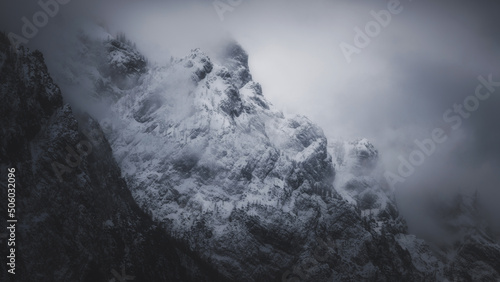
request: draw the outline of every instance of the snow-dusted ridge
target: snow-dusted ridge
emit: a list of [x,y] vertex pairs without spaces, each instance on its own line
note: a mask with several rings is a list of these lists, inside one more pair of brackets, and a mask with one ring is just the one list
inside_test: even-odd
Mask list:
[[[198,49],[166,66],[150,66],[133,46],[110,36],[110,39],[81,42],[87,50],[97,53],[98,63],[107,62],[105,67],[89,59],[73,61],[86,66],[80,74],[89,80],[81,79],[90,96],[112,101],[110,110],[100,122],[135,201],[173,236],[186,242],[229,278],[234,280],[265,281],[298,278],[304,281],[435,281],[451,276],[423,241],[407,234],[405,222],[399,215],[391,192],[376,170],[378,153],[367,139],[350,142],[334,141],[330,144],[320,128],[303,116],[286,116],[268,102],[259,84],[253,81],[248,65],[248,55],[236,42],[229,42],[216,62]],[[65,81],[77,81],[74,77]],[[319,243],[328,242],[326,247]]]
[[[0,68],[0,121],[2,134],[0,156],[0,167],[2,171],[14,171],[16,182],[8,186],[16,190],[0,189],[0,199],[7,199],[7,193],[15,194],[15,216],[16,222],[8,224],[16,227],[15,240],[9,247],[15,249],[11,267],[4,263],[0,267],[0,281],[113,281],[116,277],[113,271],[120,270],[140,281],[220,281],[224,279],[217,272],[179,241],[171,238],[138,207],[124,181],[120,176],[121,171],[114,159],[108,142],[103,138],[88,140],[81,130],[86,129],[101,136],[102,132],[97,122],[87,115],[78,120],[70,105],[64,104],[60,89],[53,81],[46,67],[42,53],[21,48],[13,50],[5,34],[0,33],[0,56],[5,57],[5,62]],[[78,158],[72,157],[73,166],[68,164],[68,148],[74,148],[83,140],[92,142],[92,152]],[[62,170],[60,182],[53,168],[55,163]],[[12,269],[16,276],[8,273],[6,269]],[[6,204],[0,211],[7,213]],[[1,229],[7,228],[4,220]]]

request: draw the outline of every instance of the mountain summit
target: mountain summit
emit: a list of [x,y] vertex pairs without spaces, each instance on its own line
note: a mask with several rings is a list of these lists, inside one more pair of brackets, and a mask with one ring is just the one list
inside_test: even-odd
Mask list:
[[[406,235],[406,227],[389,195],[377,197],[381,192],[365,193],[358,198],[368,203],[370,195],[383,203],[375,214],[371,205],[361,205],[340,195],[334,187],[337,165],[329,152],[328,142],[322,130],[304,116],[286,116],[275,108],[264,96],[262,87],[252,80],[248,64],[248,55],[238,43],[230,41],[213,60],[199,49],[194,49],[185,57],[172,60],[170,64],[161,66],[148,65],[139,75],[134,87],[122,87],[117,83],[137,74],[136,70],[114,74],[95,68],[92,85],[85,85],[97,97],[112,100],[108,113],[101,123],[119,166],[136,202],[159,222],[170,235],[185,242],[232,280],[266,281],[299,278],[309,281],[394,279],[415,280],[435,279],[436,259],[420,261],[418,267],[412,263],[412,258],[400,241],[424,244],[413,237]],[[116,58],[131,65],[142,65],[142,58],[130,43],[118,48],[104,48],[101,54],[107,62],[117,62]],[[375,183],[352,178],[348,183],[360,183],[368,188]],[[358,155],[349,154],[345,160],[367,157],[362,150]],[[100,44],[115,47],[114,38]],[[368,140],[355,147],[368,146]]]
[[[64,105],[59,88],[52,82],[39,51],[14,57],[11,53],[1,70],[11,76],[2,76],[2,89],[29,89],[36,92],[31,96],[21,91],[27,103],[16,103],[9,116],[19,116],[19,124],[7,119],[14,126],[2,146],[2,155],[13,161],[8,151],[25,149],[22,166],[26,171],[33,165],[29,178],[34,183],[37,176],[48,174],[47,164],[61,159],[65,154],[63,143],[76,143],[83,138],[83,129],[90,128],[102,135],[103,144],[96,147],[95,153],[64,177],[63,181],[79,190],[63,191],[64,184],[46,178],[36,186],[49,194],[42,197],[35,189],[25,202],[52,215],[58,211],[40,206],[45,196],[57,203],[56,208],[65,211],[82,222],[78,224],[65,217],[65,222],[81,234],[75,241],[89,243],[78,246],[77,262],[87,264],[84,272],[75,265],[66,264],[56,278],[96,275],[107,278],[99,264],[109,267],[130,266],[142,281],[202,280],[259,281],[441,281],[447,279],[459,280],[453,272],[466,273],[471,280],[499,279],[499,247],[482,235],[472,236],[468,246],[451,259],[444,252],[432,251],[428,244],[408,233],[405,221],[399,214],[393,195],[378,170],[378,151],[367,139],[351,141],[328,140],[321,129],[304,116],[288,116],[277,110],[267,99],[261,85],[253,80],[248,63],[248,55],[239,44],[231,40],[212,58],[199,49],[194,49],[183,58],[174,58],[166,65],[151,64],[124,35],[114,37],[101,31],[99,37],[81,32],[73,58],[52,71],[61,84],[62,94],[68,101],[85,101],[85,105]],[[47,225],[44,237],[51,238],[50,234],[63,234],[48,241],[61,240],[68,249],[68,232],[57,220]],[[46,219],[30,214],[34,231]],[[95,244],[84,240],[85,236],[99,236],[107,240]],[[115,260],[98,260],[95,253],[100,249]],[[19,98],[2,90],[2,98],[12,102]],[[105,244],[110,241],[124,248],[123,252]],[[93,227],[89,218],[98,218],[100,228]],[[475,264],[464,264],[468,258],[478,258]],[[15,139],[22,137],[29,141],[16,145]],[[481,249],[486,256],[474,256],[474,251]],[[58,194],[50,193],[50,187],[57,187]],[[34,245],[33,250],[42,250],[41,245]],[[58,264],[56,260],[47,262],[49,266]],[[47,273],[42,281],[51,280]],[[141,258],[133,262],[131,255]],[[191,266],[194,273],[185,273]]]

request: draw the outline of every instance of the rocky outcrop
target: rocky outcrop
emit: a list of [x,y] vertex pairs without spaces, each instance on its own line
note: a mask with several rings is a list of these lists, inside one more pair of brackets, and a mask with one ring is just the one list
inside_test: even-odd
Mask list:
[[246,51],[236,42],[230,39],[220,50],[218,56],[223,66],[227,67],[231,75],[231,80],[234,85],[239,89],[252,80],[252,76],[251,75],[248,63],[248,55]]
[[[141,210],[134,201],[111,152],[111,147],[104,136],[98,123],[88,116],[84,116],[78,121],[70,107],[63,102],[60,90],[53,82],[47,70],[41,53],[37,51],[32,52],[22,48],[14,52],[3,33],[0,37],[0,52],[6,59],[0,71],[0,87],[2,130],[1,170],[6,172],[8,167],[15,167],[16,185],[16,276],[8,275],[3,262],[1,281],[116,281],[126,279],[136,281],[221,281],[223,277],[191,251],[187,245],[170,237]],[[7,189],[1,189],[0,194],[1,199],[7,199]],[[3,200],[0,211],[7,215],[6,204]]]
[[[406,223],[400,215],[393,195],[381,175],[376,148],[366,139],[347,142],[327,139],[320,128],[303,116],[286,116],[267,101],[259,84],[253,81],[248,65],[248,55],[237,43],[228,43],[214,61],[199,49],[164,66],[150,66],[129,41],[110,38],[103,40],[82,36],[80,49],[86,50],[85,56],[77,56],[71,61],[73,72],[56,71],[60,81],[72,82],[88,91],[88,96],[112,102],[109,110],[97,120],[84,116],[77,120],[69,107],[48,93],[60,91],[45,79],[44,88],[36,87],[43,97],[13,110],[21,121],[8,120],[13,126],[7,139],[2,153],[19,152],[7,159],[19,166],[31,194],[19,196],[25,201],[29,229],[21,237],[38,232],[47,246],[52,246],[64,259],[47,260],[32,267],[50,279],[91,277],[112,278],[108,269],[124,267],[136,276],[149,281],[228,279],[232,281],[430,281],[498,278],[498,244],[484,236],[469,236],[463,247],[444,252],[430,248],[425,242],[408,233]],[[46,171],[54,162],[65,162],[68,155],[67,144],[77,152],[83,150],[84,140],[92,143],[92,151],[61,177],[64,185]],[[27,240],[25,252],[31,257],[41,252],[42,246]],[[30,118],[22,107],[33,107],[39,118]],[[61,217],[34,217],[40,211]],[[24,89],[22,84],[8,85],[3,89]],[[32,132],[31,138],[21,139],[22,132]],[[472,258],[481,262],[473,265],[466,264]],[[4,99],[17,101],[3,91]],[[40,100],[53,99],[46,107]],[[449,259],[445,256],[456,251],[457,256]],[[46,272],[52,268],[61,270],[53,274]],[[122,85],[122,78],[135,78]],[[18,62],[7,55],[7,62]],[[17,64],[5,63],[13,70]],[[28,140],[17,144],[16,139]],[[211,266],[223,275],[218,276]]]
[[356,280],[405,280],[422,281],[435,278],[430,265],[418,268],[413,264],[414,259],[397,239],[398,234],[406,235],[406,226],[393,203],[386,194],[379,194],[374,181],[360,178],[376,165],[377,151],[366,141],[352,144],[353,149],[345,154],[354,161],[349,173],[355,173],[350,181],[362,183],[353,203],[342,197],[333,186],[336,174],[331,155],[328,151],[328,142],[321,129],[302,116],[287,117],[273,107],[262,94],[261,86],[252,81],[248,66],[248,57],[238,44],[229,44],[218,60],[221,64],[215,63],[197,48],[184,58],[173,60],[172,65],[150,68],[142,78],[143,83],[127,92],[112,106],[112,113],[104,128],[118,162],[135,199],[144,210],[151,210],[155,220],[162,223],[167,231],[174,237],[185,241],[231,280],[261,281],[301,279],[305,281]]

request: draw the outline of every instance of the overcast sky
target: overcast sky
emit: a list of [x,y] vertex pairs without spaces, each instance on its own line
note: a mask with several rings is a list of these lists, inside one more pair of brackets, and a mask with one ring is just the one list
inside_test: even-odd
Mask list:
[[[60,6],[60,10],[27,45],[43,50],[49,60],[63,37],[59,35],[67,26],[78,25],[82,17],[105,23],[113,32],[124,31],[153,62],[164,63],[172,56],[182,57],[195,47],[202,47],[208,54],[213,53],[221,39],[227,36],[235,38],[249,53],[251,70],[254,80],[262,84],[265,96],[277,107],[288,113],[305,115],[322,127],[328,137],[350,139],[367,137],[376,145],[388,170],[396,173],[400,156],[407,158],[416,147],[413,140],[431,138],[434,128],[442,128],[448,137],[405,182],[397,185],[399,203],[413,230],[422,236],[432,236],[428,230],[435,224],[426,214],[429,199],[440,197],[447,198],[459,191],[466,193],[478,189],[494,214],[499,214],[500,184],[500,87],[487,99],[478,103],[478,108],[455,129],[450,127],[456,123],[443,121],[443,115],[456,104],[463,104],[466,97],[473,95],[479,83],[478,76],[500,81],[500,7],[492,1],[454,1],[402,0],[390,22],[371,38],[371,42],[350,56],[350,64],[339,45],[343,42],[354,46],[355,28],[363,29],[374,18],[370,11],[388,10],[388,1],[372,1],[280,0],[268,1],[246,0],[220,1],[233,4],[230,10],[218,12],[211,1],[139,1],[125,0],[91,1],[74,0]],[[40,8],[35,1],[2,1],[0,23],[3,31],[21,34],[22,17],[31,18]]]

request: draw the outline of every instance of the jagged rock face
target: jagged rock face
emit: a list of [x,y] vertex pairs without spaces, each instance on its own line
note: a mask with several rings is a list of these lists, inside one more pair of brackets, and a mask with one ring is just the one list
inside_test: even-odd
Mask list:
[[[117,278],[112,272],[134,276],[134,281],[221,281],[215,271],[176,241],[165,235],[136,204],[120,174],[120,170],[112,156],[110,147],[97,122],[86,116],[78,122],[69,105],[64,105],[60,91],[50,78],[41,53],[36,51],[32,52],[22,49],[16,52],[11,50],[5,35],[0,34],[0,54],[6,59],[0,70],[0,87],[2,130],[1,170],[5,172],[9,166],[16,168],[16,216],[18,220],[16,234],[16,281],[110,281]],[[6,270],[6,265],[2,263],[0,281],[13,281]],[[7,189],[2,189],[0,193],[1,199],[7,199]],[[3,204],[0,209],[3,215],[7,213]],[[80,132],[85,129],[91,133],[86,136]],[[69,157],[70,151],[78,153]],[[58,171],[62,181],[58,181]],[[5,230],[4,221],[1,228]]]
[[[108,131],[115,153],[136,199],[141,206],[151,210],[158,221],[165,222],[167,227],[176,237],[184,239],[222,267],[227,275],[234,279],[242,275],[266,278],[286,266],[293,257],[282,244],[303,245],[307,235],[295,229],[305,230],[325,203],[318,194],[336,195],[331,185],[335,175],[331,160],[327,152],[327,142],[321,130],[304,117],[287,118],[273,108],[258,91],[256,83],[250,81],[240,89],[233,81],[233,73],[226,68],[215,64],[199,50],[194,50],[191,54],[175,62],[171,67],[151,69],[143,79],[144,83],[112,106],[120,122]],[[269,246],[263,249],[262,242]],[[310,222],[305,226],[301,221]],[[273,258],[281,255],[281,260]]]
[[[333,141],[329,148],[329,152],[336,157],[335,162],[339,175],[335,182],[336,190],[347,200],[352,203],[357,205],[362,212],[364,216],[374,216],[378,217],[382,216],[392,219],[399,219],[398,214],[393,197],[381,175],[376,169],[378,164],[378,152],[370,142],[364,139],[347,142],[338,140]],[[398,232],[404,232],[404,222],[399,224],[403,228]]]
[[2,73],[11,75],[1,75],[0,82],[2,86],[1,91],[6,94],[10,91],[15,91],[20,95],[4,95],[0,108],[2,114],[0,118],[3,126],[0,156],[2,160],[7,160],[7,154],[20,150],[21,141],[15,138],[32,139],[56,108],[62,107],[62,97],[59,89],[52,81],[43,62],[43,57],[41,53],[36,51],[28,56],[24,54],[24,50],[19,51],[21,52],[18,59],[9,51],[9,42],[0,42],[0,46],[5,62],[2,66]]
[[136,51],[128,47],[128,45],[121,41],[112,39],[105,43],[105,48],[107,52],[107,56],[103,58],[105,63],[101,65],[101,72],[105,74],[105,77],[110,79],[112,83],[122,89],[128,89],[134,86],[141,74],[145,72],[147,63],[144,57]]
[[[432,281],[451,277],[424,241],[407,234],[405,221],[400,217],[392,195],[377,170],[378,151],[366,140],[328,143],[321,129],[304,117],[286,117],[266,100],[259,84],[253,81],[248,66],[248,54],[238,45],[230,42],[215,62],[198,49],[166,66],[149,66],[139,72],[137,84],[119,88],[104,70],[91,60],[74,62],[83,66],[82,77],[92,73],[90,86],[86,85],[94,97],[111,97],[114,101],[107,117],[99,120],[110,143],[115,158],[136,202],[174,237],[185,242],[202,257],[206,258],[231,281]],[[84,42],[90,57],[96,45],[105,59],[112,53],[126,62],[140,57],[131,45],[124,44],[118,49],[102,49],[102,42]],[[95,87],[104,81],[105,88]]]
[[381,226],[384,233],[399,234],[394,237],[399,245],[411,255],[413,264],[422,273],[426,273],[435,280],[464,281],[495,281],[499,279],[500,273],[500,267],[497,263],[500,249],[494,235],[488,229],[488,225],[482,212],[478,194],[470,196],[458,195],[449,204],[442,199],[436,201],[429,208],[435,211],[435,218],[439,219],[439,226],[443,227],[450,235],[445,245],[429,247],[424,241],[415,238],[415,236],[406,234],[406,225],[399,218],[393,195],[386,187],[387,185],[382,177],[382,173],[377,171],[377,161],[378,153],[368,141],[364,139],[350,142],[336,141],[329,146],[330,152],[336,156],[337,178],[335,182],[336,188],[344,198],[358,206],[364,217],[375,223],[374,227]]
[[[378,212],[366,213],[374,207],[360,207],[342,198],[333,187],[336,174],[326,139],[321,129],[304,117],[287,117],[273,107],[263,95],[261,86],[252,80],[248,66],[248,56],[239,45],[232,43],[222,51],[223,56],[215,62],[197,48],[184,58],[173,60],[169,66],[149,67],[136,87],[108,94],[119,98],[112,106],[108,119],[100,120],[106,135],[110,141],[116,159],[136,201],[175,237],[185,241],[231,280],[260,281],[301,279],[305,281],[358,280],[424,280],[433,278],[432,266],[414,267],[412,257],[396,239],[396,234],[404,234],[406,227],[387,195]],[[369,147],[347,156],[359,160],[358,165],[368,167],[377,160],[374,148]],[[361,178],[369,186],[374,184]]]
[[366,139],[362,139],[358,140],[346,142],[344,141],[333,141],[330,147],[332,154],[336,156],[336,163],[341,167],[345,167],[348,172],[357,176],[364,175],[369,175],[376,166],[378,161],[378,152],[372,144]]
[[231,80],[234,85],[238,88],[242,87],[252,80],[252,77],[250,73],[248,62],[248,55],[244,49],[236,42],[231,41],[223,47],[218,55],[220,57],[221,65],[226,66],[231,74]]

